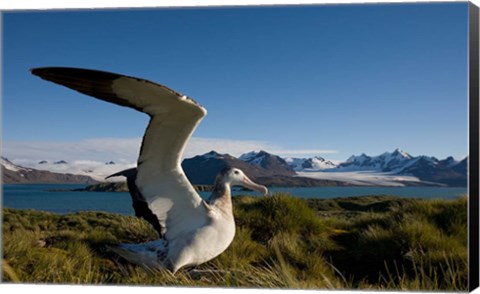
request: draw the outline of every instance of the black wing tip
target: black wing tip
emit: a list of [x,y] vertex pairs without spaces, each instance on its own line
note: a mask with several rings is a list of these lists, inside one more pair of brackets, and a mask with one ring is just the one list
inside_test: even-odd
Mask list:
[[136,168],[132,168],[120,171],[116,173],[110,175],[105,178],[106,179],[108,179],[112,177],[123,176],[127,178],[132,178],[136,177],[137,172],[137,168],[135,167]]
[[31,74],[32,74],[39,77],[43,79],[49,80],[49,76],[50,77],[61,75],[63,76],[68,75],[73,72],[78,72],[85,71],[84,69],[68,67],[36,67],[38,68],[34,68],[30,69]]
[[107,71],[92,69],[80,68],[74,67],[52,66],[46,67],[39,67],[30,69],[31,74],[38,76],[42,78],[52,76],[64,76],[81,77],[108,78],[113,79],[124,76],[124,75],[119,74]]
[[30,71],[32,74],[37,75],[41,75],[42,73],[46,73],[51,72],[65,70],[81,70],[80,68],[66,67],[55,66],[51,67],[41,67],[31,68]]
[[51,68],[52,67],[40,67],[36,68],[32,68],[30,69],[30,73],[37,76],[42,76],[43,73],[47,70]]

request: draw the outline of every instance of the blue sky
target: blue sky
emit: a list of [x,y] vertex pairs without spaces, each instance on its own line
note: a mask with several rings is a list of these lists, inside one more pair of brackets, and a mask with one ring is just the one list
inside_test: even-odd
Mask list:
[[335,160],[344,160],[353,154],[365,153],[374,155],[400,148],[414,155],[431,155],[441,158],[451,155],[460,159],[467,155],[468,130],[467,53],[468,7],[466,3],[438,3],[434,4],[330,5],[283,7],[215,8],[111,10],[97,11],[13,12],[3,14],[3,139],[6,156],[20,145],[30,145],[30,152],[39,146],[48,146],[49,151],[56,153],[55,146],[80,146],[79,142],[104,142],[108,140],[133,140],[142,136],[147,122],[147,116],[132,110],[99,101],[32,76],[28,69],[41,66],[68,66],[99,69],[145,78],[165,85],[193,98],[206,107],[209,113],[194,134],[195,143],[201,142],[204,149],[217,147],[235,155],[253,148],[261,148],[287,156],[307,156],[318,155]]

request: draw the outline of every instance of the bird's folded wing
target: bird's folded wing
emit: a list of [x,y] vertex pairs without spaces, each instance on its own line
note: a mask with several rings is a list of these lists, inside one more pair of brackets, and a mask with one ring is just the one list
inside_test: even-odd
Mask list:
[[146,80],[100,71],[72,68],[50,67],[33,69],[32,73],[46,80],[54,82],[99,99],[120,105],[130,107],[150,115],[151,119],[144,136],[138,162],[138,171],[136,185],[152,211],[157,217],[166,234],[166,238],[170,239],[184,232],[192,230],[206,222],[206,209],[203,202],[186,177],[181,166],[181,157],[188,141],[196,127],[206,114],[206,110],[195,101],[164,86]]

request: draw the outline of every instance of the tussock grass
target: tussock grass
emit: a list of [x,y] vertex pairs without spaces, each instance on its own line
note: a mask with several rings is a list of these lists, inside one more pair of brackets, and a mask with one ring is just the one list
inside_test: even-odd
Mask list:
[[282,193],[272,197],[260,198],[244,196],[234,198],[234,211],[237,227],[235,239],[229,248],[217,258],[190,271],[186,268],[173,276],[167,271],[149,272],[121,260],[106,248],[108,244],[145,242],[158,237],[149,224],[138,218],[102,212],[84,212],[61,215],[30,210],[3,209],[3,241],[2,278],[5,282],[18,283],[157,285],[170,286],[200,286],[315,289],[344,289],[444,290],[467,291],[467,199],[445,200],[426,200],[406,199],[389,196],[371,196],[321,200],[301,200]]
[[335,252],[330,252],[333,262],[343,274],[352,277],[353,286],[372,288],[372,284],[376,283],[378,288],[410,290],[466,290],[468,272],[467,261],[467,198],[461,198],[454,200],[407,200],[388,207],[385,212],[367,212],[351,221],[349,231],[335,239],[337,243],[345,248],[340,255]]

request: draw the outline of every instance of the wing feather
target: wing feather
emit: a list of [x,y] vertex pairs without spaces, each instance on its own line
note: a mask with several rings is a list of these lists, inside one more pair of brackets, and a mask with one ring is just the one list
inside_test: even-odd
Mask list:
[[187,231],[193,230],[207,221],[205,204],[186,177],[181,166],[181,158],[186,145],[193,132],[206,114],[206,110],[195,101],[164,86],[142,79],[107,72],[84,69],[56,67],[33,68],[32,73],[46,80],[60,84],[84,94],[92,96],[105,101],[135,109],[148,114],[151,118],[144,136],[138,160],[138,172],[135,184],[166,232],[165,238],[171,239]]

